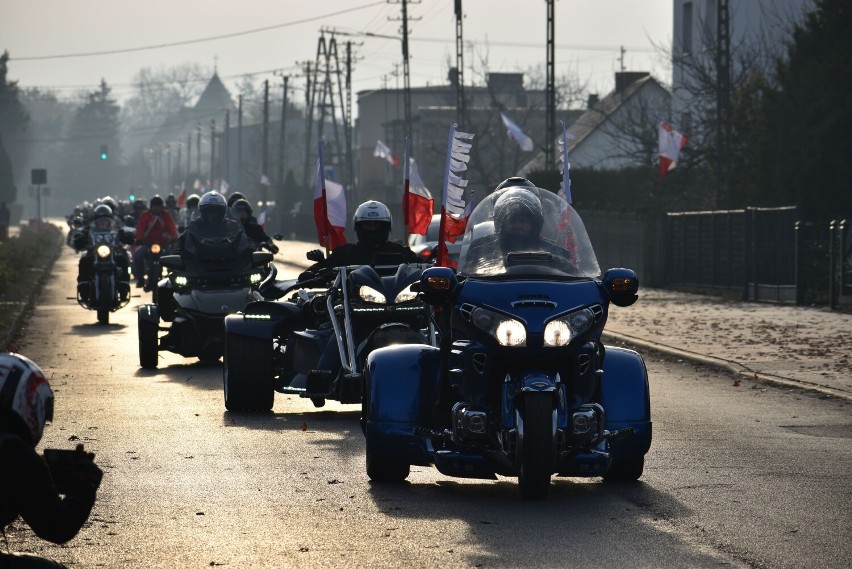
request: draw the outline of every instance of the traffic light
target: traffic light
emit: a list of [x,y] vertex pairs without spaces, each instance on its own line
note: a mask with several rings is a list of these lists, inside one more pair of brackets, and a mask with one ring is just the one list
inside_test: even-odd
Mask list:
[[100,148],[100,159],[103,160],[107,160],[108,158],[108,146],[106,145],[101,145]]

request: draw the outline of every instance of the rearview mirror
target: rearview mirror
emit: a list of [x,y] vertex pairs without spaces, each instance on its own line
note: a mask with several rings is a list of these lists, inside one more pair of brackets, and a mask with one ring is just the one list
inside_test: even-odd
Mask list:
[[273,254],[269,252],[263,251],[256,251],[252,253],[252,266],[261,266],[269,263],[273,261]]
[[455,272],[451,269],[447,267],[431,267],[422,272],[418,287],[424,302],[431,305],[439,305],[448,303],[454,296],[458,285],[458,281]]
[[632,305],[638,298],[637,294],[639,285],[638,278],[633,270],[622,268],[612,268],[607,270],[603,277],[602,286],[609,297],[611,302],[617,306],[624,307]]

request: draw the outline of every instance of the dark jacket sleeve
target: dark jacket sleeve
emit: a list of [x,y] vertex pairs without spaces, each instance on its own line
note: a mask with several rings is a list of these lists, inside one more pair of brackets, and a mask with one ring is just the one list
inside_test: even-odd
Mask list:
[[63,543],[73,538],[87,520],[95,501],[96,488],[86,483],[74,483],[63,499],[54,484],[48,465],[34,449],[18,437],[8,437],[0,448],[0,464],[4,465],[3,483],[0,489],[0,501],[4,509],[14,510],[32,529],[41,538],[57,544]]

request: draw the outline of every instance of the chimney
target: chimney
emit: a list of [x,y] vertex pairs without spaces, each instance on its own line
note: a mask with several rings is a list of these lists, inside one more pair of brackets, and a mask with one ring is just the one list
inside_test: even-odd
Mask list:
[[455,67],[451,67],[448,72],[448,76],[447,77],[449,81],[450,87],[455,88],[458,86],[458,69]]
[[615,77],[615,90],[618,94],[622,92],[634,82],[650,75],[650,72],[616,72]]
[[594,107],[598,104],[599,100],[599,95],[597,94],[591,94],[588,96],[587,103],[587,109],[594,109]]

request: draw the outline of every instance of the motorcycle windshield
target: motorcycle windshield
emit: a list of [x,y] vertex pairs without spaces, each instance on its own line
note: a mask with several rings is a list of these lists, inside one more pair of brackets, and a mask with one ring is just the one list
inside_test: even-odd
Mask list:
[[113,245],[116,240],[116,234],[111,228],[106,230],[93,227],[91,227],[89,233],[92,244],[97,245],[95,246],[102,244]]
[[463,239],[458,265],[458,274],[470,277],[491,278],[592,278],[600,276],[600,269],[592,246],[580,216],[564,199],[550,191],[533,187],[508,187],[496,191],[482,200],[470,214]]
[[236,275],[246,271],[251,267],[252,249],[238,222],[227,220],[225,224],[212,228],[200,223],[191,223],[187,230],[185,242],[184,261],[188,273],[197,275],[220,274]]

